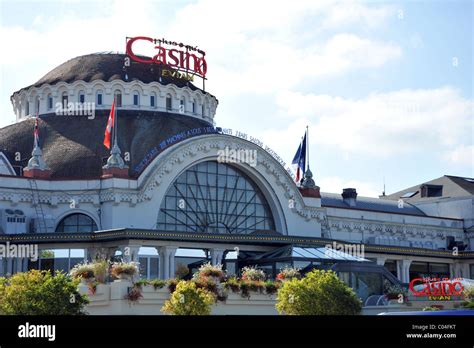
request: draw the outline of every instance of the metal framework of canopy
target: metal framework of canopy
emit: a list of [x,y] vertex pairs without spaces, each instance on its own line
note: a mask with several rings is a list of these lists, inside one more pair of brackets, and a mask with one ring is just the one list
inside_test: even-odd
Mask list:
[[323,262],[369,262],[371,261],[361,257],[355,256],[349,254],[335,249],[323,247],[316,247],[300,245],[288,245],[263,254],[254,256],[251,260],[259,263],[284,260],[308,261]]

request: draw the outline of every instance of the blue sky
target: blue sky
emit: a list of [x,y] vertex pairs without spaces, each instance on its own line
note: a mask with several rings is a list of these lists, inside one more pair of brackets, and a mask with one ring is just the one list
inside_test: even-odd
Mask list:
[[310,126],[310,163],[317,183],[325,192],[341,192],[343,187],[356,187],[361,195],[375,196],[381,193],[384,176],[388,193],[444,175],[474,176],[473,71],[473,1],[321,1],[299,0],[288,5],[288,1],[216,1],[208,0],[186,1],[1,1],[0,26],[2,41],[0,97],[0,127],[15,122],[9,98],[14,91],[31,84],[59,64],[78,55],[101,51],[124,51],[125,36],[165,37],[199,46],[207,52],[208,70],[207,90],[219,99],[216,121],[217,125],[241,130],[262,140],[287,161],[291,160],[306,126]]

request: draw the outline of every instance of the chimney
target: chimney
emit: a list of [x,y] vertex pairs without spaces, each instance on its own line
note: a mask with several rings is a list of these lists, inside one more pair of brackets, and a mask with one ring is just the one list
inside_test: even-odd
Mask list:
[[357,193],[355,188],[344,188],[342,193],[343,201],[351,207],[354,207],[356,204]]

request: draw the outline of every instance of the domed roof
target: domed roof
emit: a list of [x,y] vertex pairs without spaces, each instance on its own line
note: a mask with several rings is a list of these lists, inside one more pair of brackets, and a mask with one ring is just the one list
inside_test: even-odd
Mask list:
[[[104,133],[108,117],[109,110],[97,110],[94,119],[89,119],[85,116],[59,116],[52,114],[44,115],[40,118],[39,127],[40,145],[43,151],[43,159],[51,170],[53,179],[94,179],[101,176],[103,166],[109,156],[110,151],[103,145]],[[162,142],[180,133],[197,128],[213,127],[208,123],[197,118],[173,113],[132,110],[119,110],[117,114],[118,120],[118,143],[123,154],[128,152],[131,160],[125,163],[129,166],[129,175],[136,178],[158,154],[161,150]],[[33,149],[33,143],[34,117],[0,129],[0,149],[18,173],[20,167],[25,167]],[[16,162],[16,152],[21,153],[21,160]]]
[[62,82],[70,83],[80,80],[87,82],[98,80],[102,80],[108,82],[115,80],[121,80],[127,82],[138,80],[144,83],[158,82],[164,85],[173,84],[179,87],[188,87],[193,90],[200,89],[189,82],[169,75],[162,77],[161,70],[165,67],[170,70],[170,68],[160,64],[150,64],[138,62],[130,59],[130,66],[124,67],[125,54],[105,53],[97,53],[77,57],[63,63],[49,72],[35,83],[16,92],[32,87],[38,87],[44,84],[48,84],[53,85]]

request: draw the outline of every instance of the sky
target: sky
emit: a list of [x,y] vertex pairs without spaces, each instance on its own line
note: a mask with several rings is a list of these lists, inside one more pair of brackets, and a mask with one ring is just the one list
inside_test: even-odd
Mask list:
[[474,177],[473,12],[473,2],[468,0],[438,1],[336,1],[317,0],[273,1],[255,0],[224,1],[220,0],[171,1],[66,1],[0,0],[0,35],[2,47],[0,57],[0,128],[14,123],[15,119],[10,101],[12,93],[35,82],[53,68],[76,56],[103,51],[124,51],[126,36],[161,37],[198,46],[205,51],[208,66],[206,90],[217,97],[219,102],[215,119],[216,125],[241,131],[261,140],[288,163],[292,160],[305,129],[309,125],[310,166],[317,184],[323,192],[341,192],[344,187],[355,187],[360,195],[376,197],[382,193],[384,182],[387,194],[445,175]]

